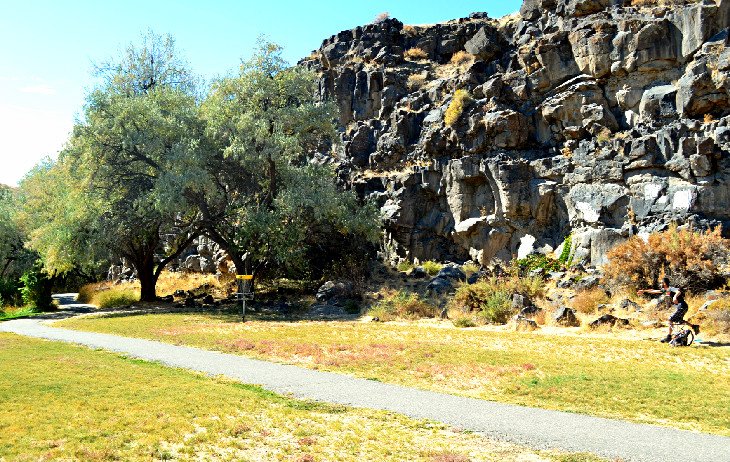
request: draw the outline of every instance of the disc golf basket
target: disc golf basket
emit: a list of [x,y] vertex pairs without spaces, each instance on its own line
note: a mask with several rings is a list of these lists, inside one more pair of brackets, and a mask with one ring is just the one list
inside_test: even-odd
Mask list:
[[246,301],[253,300],[254,296],[253,289],[253,275],[248,274],[246,275],[237,275],[236,277],[238,284],[238,290],[237,294],[238,298],[241,302],[242,310],[242,322],[245,322],[246,306]]

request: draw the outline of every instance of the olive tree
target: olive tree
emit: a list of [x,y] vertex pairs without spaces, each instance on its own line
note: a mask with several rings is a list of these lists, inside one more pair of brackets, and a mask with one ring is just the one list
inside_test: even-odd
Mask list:
[[329,151],[335,137],[333,122],[336,116],[334,105],[318,103],[315,99],[316,80],[313,74],[300,67],[289,67],[281,57],[281,48],[274,44],[262,42],[256,54],[241,65],[239,75],[214,82],[211,91],[202,105],[202,115],[206,125],[206,155],[201,159],[208,174],[206,183],[186,184],[183,189],[186,200],[197,207],[203,231],[222,247],[232,259],[239,274],[269,268],[284,272],[306,273],[312,267],[313,259],[337,256],[351,242],[372,242],[377,239],[378,225],[374,207],[358,203],[353,193],[337,189],[333,167],[308,162],[313,153]]
[[186,248],[198,234],[193,215],[178,202],[165,200],[169,193],[165,173],[196,154],[203,133],[193,77],[176,56],[173,39],[148,34],[140,47],[129,46],[118,61],[99,66],[102,83],[88,95],[82,120],[77,123],[57,165],[36,180],[52,186],[56,197],[42,204],[43,198],[36,198],[34,210],[46,209],[44,222],[36,223],[31,244],[41,252],[48,266],[63,271],[83,263],[84,255],[94,256],[101,252],[126,259],[136,270],[141,286],[141,301],[155,300],[155,285],[162,270]]

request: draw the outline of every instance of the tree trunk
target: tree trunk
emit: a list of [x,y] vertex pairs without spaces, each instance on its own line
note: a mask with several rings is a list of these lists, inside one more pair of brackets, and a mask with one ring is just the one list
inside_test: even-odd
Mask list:
[[140,301],[156,301],[156,283],[159,275],[154,272],[154,262],[153,258],[145,258],[145,261],[136,268],[141,287],[140,296]]

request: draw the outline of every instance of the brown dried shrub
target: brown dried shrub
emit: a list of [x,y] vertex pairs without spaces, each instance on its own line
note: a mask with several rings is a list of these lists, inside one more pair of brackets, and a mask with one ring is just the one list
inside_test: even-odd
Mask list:
[[640,236],[635,236],[613,248],[607,255],[609,261],[604,269],[607,277],[615,283],[635,287],[656,286],[661,277],[669,277],[673,285],[695,292],[720,286],[724,282],[719,272],[719,267],[727,261],[730,240],[722,238],[720,227],[705,231],[696,231],[689,227],[681,228],[673,226],[665,232],[650,234],[646,242]]
[[405,51],[404,55],[405,59],[412,60],[423,60],[428,58],[428,54],[422,49],[417,47],[415,48],[411,48]]

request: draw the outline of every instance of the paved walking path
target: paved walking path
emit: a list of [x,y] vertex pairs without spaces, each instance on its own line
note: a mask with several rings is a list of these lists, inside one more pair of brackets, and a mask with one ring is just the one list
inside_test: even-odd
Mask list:
[[0,331],[100,348],[171,366],[198,371],[215,376],[219,375],[251,384],[257,384],[272,391],[297,397],[353,406],[392,411],[413,417],[439,421],[461,428],[483,433],[491,437],[527,445],[534,448],[584,452],[630,461],[730,462],[730,438],[576,414],[510,405],[420,390],[332,373],[279,364],[195,348],[105,334],[82,332],[51,327],[34,318],[0,322]]

